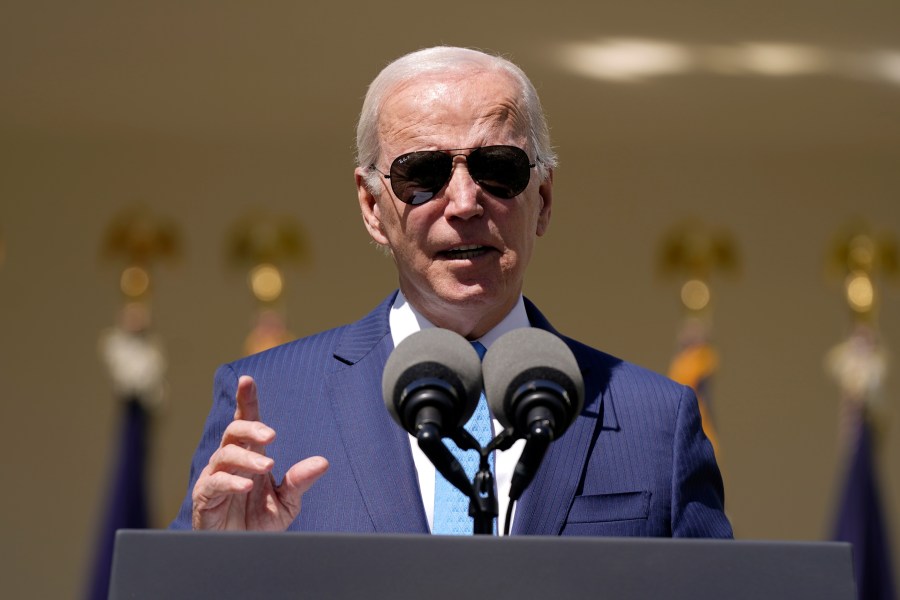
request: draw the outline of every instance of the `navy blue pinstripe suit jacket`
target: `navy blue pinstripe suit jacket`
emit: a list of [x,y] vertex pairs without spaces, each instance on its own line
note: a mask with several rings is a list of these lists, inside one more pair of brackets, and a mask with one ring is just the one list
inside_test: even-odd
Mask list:
[[[274,478],[280,482],[285,470],[303,457],[322,454],[331,462],[328,472],[304,495],[302,512],[289,529],[307,531],[405,533],[428,533],[427,525],[407,434],[392,421],[383,404],[380,388],[383,368],[393,346],[388,320],[393,294],[365,318],[355,323],[301,339],[220,367],[216,374],[213,405],[191,467],[188,493],[172,528],[190,528],[191,489],[233,416],[236,386],[239,375],[253,375],[258,385],[262,420],[277,431],[277,438],[266,452],[275,460]],[[724,513],[722,480],[710,444],[701,431],[697,400],[691,390],[653,373],[564,337],[580,365],[585,381],[585,409],[565,434],[551,446],[534,480],[517,504],[512,534],[553,535],[732,537],[732,529]],[[525,300],[531,325],[557,333],[534,305]]]

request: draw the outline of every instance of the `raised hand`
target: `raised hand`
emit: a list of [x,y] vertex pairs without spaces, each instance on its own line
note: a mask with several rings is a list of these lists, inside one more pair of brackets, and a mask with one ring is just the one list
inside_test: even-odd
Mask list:
[[285,530],[300,512],[302,496],[328,468],[328,460],[319,456],[309,457],[295,464],[287,471],[281,484],[277,486],[271,473],[275,461],[265,455],[265,447],[275,439],[276,432],[261,422],[256,384],[251,376],[241,376],[238,383],[234,420],[227,426],[220,444],[201,473],[193,489],[192,527],[198,530],[258,530],[262,531]]

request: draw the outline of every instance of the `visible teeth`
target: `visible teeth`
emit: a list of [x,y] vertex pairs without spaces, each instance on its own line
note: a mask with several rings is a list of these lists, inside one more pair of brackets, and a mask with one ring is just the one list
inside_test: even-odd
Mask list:
[[466,259],[478,256],[485,251],[485,247],[478,245],[465,245],[446,251],[446,254],[455,259]]

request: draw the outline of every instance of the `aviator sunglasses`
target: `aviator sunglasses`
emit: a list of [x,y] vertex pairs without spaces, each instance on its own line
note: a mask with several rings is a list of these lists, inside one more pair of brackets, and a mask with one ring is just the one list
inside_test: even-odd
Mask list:
[[525,151],[515,146],[496,145],[474,148],[416,151],[398,156],[392,163],[388,174],[383,173],[373,163],[369,166],[390,181],[391,189],[400,201],[415,206],[428,202],[445,186],[452,176],[454,156],[465,156],[469,174],[478,185],[489,193],[502,199],[510,199],[521,193],[529,183],[531,168],[535,167],[535,163],[531,163]]

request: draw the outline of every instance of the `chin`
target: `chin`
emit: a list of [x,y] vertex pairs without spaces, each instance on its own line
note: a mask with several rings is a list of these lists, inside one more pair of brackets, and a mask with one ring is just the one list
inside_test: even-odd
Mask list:
[[440,294],[441,298],[446,302],[462,309],[468,309],[493,305],[500,303],[504,301],[503,295],[501,292],[501,286],[494,285],[472,284],[467,285],[462,283],[454,285],[451,289],[445,289],[444,293]]

